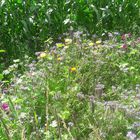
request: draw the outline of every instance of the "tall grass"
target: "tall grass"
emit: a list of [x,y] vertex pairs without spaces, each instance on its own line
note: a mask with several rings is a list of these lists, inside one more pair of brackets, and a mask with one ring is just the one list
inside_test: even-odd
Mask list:
[[95,33],[100,34],[107,31],[119,31],[123,32],[128,31],[139,33],[140,18],[140,14],[139,9],[140,4],[139,0],[109,0],[105,1],[101,0],[77,0],[73,1],[69,0],[60,0],[62,1],[54,0],[43,0],[39,1],[35,0],[31,1],[27,0],[28,1],[16,0],[4,0],[0,2],[0,13],[1,17],[0,24],[1,27],[0,32],[0,47],[6,50],[7,54],[5,57],[5,62],[9,62],[11,59],[24,56],[25,54],[29,54],[33,53],[38,50],[38,51],[43,49],[40,47],[44,45],[44,41],[48,39],[50,36],[54,38],[60,35],[71,27],[76,30],[80,28],[80,29],[85,30],[91,34]]

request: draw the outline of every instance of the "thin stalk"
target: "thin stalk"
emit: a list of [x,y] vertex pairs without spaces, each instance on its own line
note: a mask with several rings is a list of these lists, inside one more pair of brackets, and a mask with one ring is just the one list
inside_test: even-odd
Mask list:
[[0,121],[1,121],[3,126],[5,129],[6,134],[7,138],[7,140],[12,140],[10,136],[9,130],[8,129],[2,118],[0,116]]

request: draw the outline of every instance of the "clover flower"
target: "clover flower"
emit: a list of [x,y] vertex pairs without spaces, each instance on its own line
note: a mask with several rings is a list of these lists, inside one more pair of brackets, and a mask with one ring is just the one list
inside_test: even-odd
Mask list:
[[7,111],[9,110],[9,105],[7,103],[3,103],[1,106],[2,110]]

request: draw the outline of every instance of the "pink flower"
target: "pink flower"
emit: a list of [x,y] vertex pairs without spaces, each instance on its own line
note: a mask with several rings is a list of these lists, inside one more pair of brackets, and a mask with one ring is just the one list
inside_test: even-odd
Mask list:
[[126,39],[126,35],[124,33],[121,37],[122,40],[125,40]]
[[126,49],[127,47],[126,43],[125,45],[124,43],[122,46],[123,49]]
[[140,37],[138,37],[137,42],[139,45],[140,41]]
[[131,37],[131,33],[128,33],[128,37],[130,38]]
[[9,105],[7,103],[3,103],[1,107],[4,111],[10,110],[9,109]]

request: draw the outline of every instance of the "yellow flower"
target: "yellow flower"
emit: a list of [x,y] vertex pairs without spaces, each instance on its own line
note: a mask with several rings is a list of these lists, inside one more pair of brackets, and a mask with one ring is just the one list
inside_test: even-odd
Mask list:
[[65,45],[62,43],[56,43],[56,46],[59,48],[63,47]]
[[89,48],[86,46],[83,48],[86,50]]
[[63,58],[59,57],[58,56],[57,61],[61,61],[62,59]]
[[88,45],[91,47],[94,45],[93,41],[92,43],[91,41]]
[[95,42],[97,43],[95,44],[101,44],[101,40],[99,40]]
[[71,67],[70,70],[72,72],[76,72],[77,71],[76,67]]
[[65,43],[66,45],[70,45],[72,43],[72,39],[67,39],[69,38],[65,39]]
[[48,55],[44,52],[42,52],[39,57],[40,58],[44,58]]
[[64,48],[67,49],[70,47],[65,45]]

